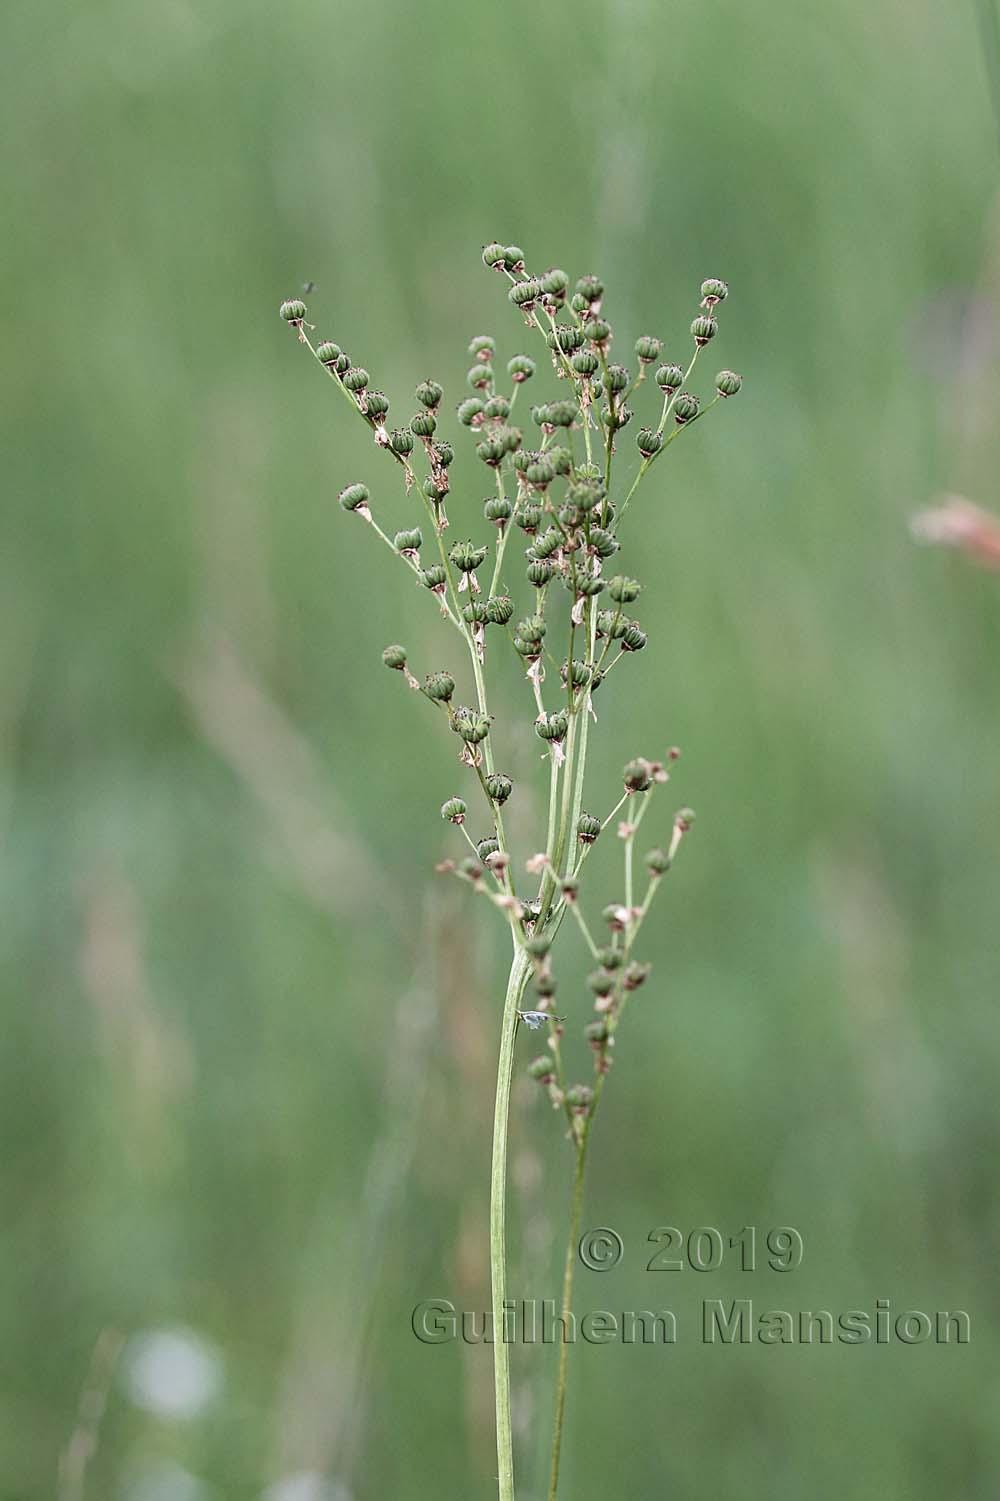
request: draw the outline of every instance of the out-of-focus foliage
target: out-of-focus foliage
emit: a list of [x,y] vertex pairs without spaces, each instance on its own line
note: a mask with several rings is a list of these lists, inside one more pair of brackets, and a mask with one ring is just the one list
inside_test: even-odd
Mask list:
[[[729,278],[719,361],[745,373],[744,392],[674,448],[639,494],[621,562],[642,575],[650,649],[608,681],[587,804],[610,806],[625,755],[684,747],[674,786],[700,815],[644,947],[656,970],[629,1017],[593,1160],[587,1219],[623,1233],[622,1268],[579,1277],[579,1308],[675,1307],[683,1334],[676,1348],[580,1347],[574,1360],[564,1472],[567,1496],[721,1493],[757,1498],[994,1496],[999,1471],[995,1366],[1000,949],[996,921],[1000,794],[997,580],[908,541],[907,515],[941,488],[997,500],[996,146],[973,17],[962,6],[573,0],[471,7],[217,0],[7,2],[0,61],[4,211],[4,513],[0,571],[0,783],[3,985],[0,1496],[48,1498],[102,1329],[126,1334],[85,1494],[131,1501],[402,1501],[493,1492],[488,1349],[418,1344],[408,1322],[419,1298],[483,1307],[489,1109],[501,960],[474,904],[430,874],[453,834],[436,816],[459,771],[441,725],[378,661],[385,642],[403,640],[421,667],[460,665],[432,610],[334,496],[362,477],[397,525],[411,516],[379,457],[277,317],[278,301],[315,279],[310,312],[408,412],[414,382],[431,374],[460,399],[469,335],[494,332],[507,359],[527,338],[478,250],[493,235],[523,243],[534,262],[603,275],[619,343],[685,336],[703,275]],[[974,1341],[966,1347],[703,1348],[696,1335],[700,1299],[751,1295],[759,1308],[968,1308]],[[567,1155],[533,1088],[522,1091],[514,1120],[515,1282],[526,1297],[555,1296]],[[650,1229],[798,1225],[807,1250],[799,1272],[646,1274]],[[524,1496],[539,1496],[553,1350],[515,1356]],[[460,534],[479,535],[483,477],[465,444],[453,469]],[[617,895],[612,851],[594,853],[594,906]],[[567,976],[559,1003],[582,1026],[590,1000]],[[511,749],[511,772],[531,777],[538,744]]]

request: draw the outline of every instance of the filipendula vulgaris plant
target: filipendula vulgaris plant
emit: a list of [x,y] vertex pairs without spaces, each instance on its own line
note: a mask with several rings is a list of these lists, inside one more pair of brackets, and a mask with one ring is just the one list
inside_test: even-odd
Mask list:
[[[646,854],[644,892],[637,891],[636,838],[658,787],[668,781],[676,749],[656,761],[629,753],[617,802],[600,817],[584,807],[588,744],[597,722],[598,690],[621,662],[627,673],[647,645],[647,634],[631,613],[643,586],[615,567],[633,498],[666,450],[717,404],[740,391],[741,376],[723,369],[706,404],[688,387],[700,355],[715,338],[728,284],[706,279],[684,356],[675,364],[652,334],[636,340],[634,370],[615,360],[602,280],[588,274],[574,284],[561,268],[530,274],[520,247],[492,242],[483,249],[483,262],[498,273],[551,375],[555,395],[530,406],[523,390],[538,373],[535,357],[518,352],[499,370],[494,337],[472,339],[466,395],[455,413],[490,478],[491,491],[477,516],[468,498],[453,508],[476,539],[449,539],[451,443],[441,435],[443,387],[430,377],[416,386],[416,412],[400,426],[389,422],[389,400],[338,343],[314,340],[303,301],[287,300],[279,310],[398,472],[407,509],[403,530],[384,529],[367,484],[351,482],[338,495],[342,509],[360,517],[434,601],[467,663],[471,691],[458,689],[459,673],[438,664],[420,680],[401,645],[386,646],[382,661],[439,715],[446,737],[454,737],[463,780],[440,810],[469,848],[465,857],[441,866],[494,905],[509,928],[513,951],[501,1020],[492,1155],[490,1233],[499,1501],[515,1498],[508,1353],[502,1314],[507,1298],[505,1230],[508,1112],[517,1029],[545,1030],[545,1048],[527,1067],[565,1122],[573,1169],[562,1305],[569,1313],[588,1148],[625,1009],[650,972],[635,951],[644,920],[694,816],[686,808],[674,814],[664,846]],[[518,866],[509,847],[502,810],[516,790],[504,767],[504,747],[516,733],[536,735],[548,770],[547,828],[537,853]],[[563,1056],[566,1016],[557,1014],[554,945],[567,913],[593,960],[583,1037],[592,1059],[588,1083],[569,1078]],[[622,883],[601,911],[601,929],[583,914],[584,869],[590,850],[616,821],[623,852]],[[489,690],[490,664],[512,650],[524,666],[529,725],[519,725],[505,705],[497,723]],[[556,1497],[566,1389],[568,1343],[560,1343],[548,1496]],[[652,415],[630,443],[624,434],[640,401],[649,395]],[[465,825],[470,805],[477,799],[484,810],[474,818],[486,835],[474,840]]]

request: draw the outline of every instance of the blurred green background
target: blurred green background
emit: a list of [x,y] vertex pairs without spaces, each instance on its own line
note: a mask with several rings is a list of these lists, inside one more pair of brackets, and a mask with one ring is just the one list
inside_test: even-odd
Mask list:
[[[627,1254],[612,1274],[580,1274],[579,1309],[673,1306],[686,1334],[676,1348],[579,1347],[573,1364],[564,1476],[566,1498],[738,1492],[745,1498],[995,1497],[1000,1477],[995,1360],[1000,949],[996,936],[1000,793],[996,578],[909,541],[908,516],[943,488],[994,504],[997,466],[997,144],[974,8],[965,4],[613,0],[354,6],[335,0],[7,2],[0,60],[6,261],[2,306],[6,478],[0,586],[0,786],[3,935],[0,1497],[74,1497],[90,1419],[83,1420],[60,1493],[56,1470],[83,1407],[108,1399],[84,1494],[133,1501],[402,1501],[496,1494],[488,1350],[415,1341],[409,1310],[433,1295],[476,1309],[488,1302],[485,1230],[492,1075],[505,947],[478,905],[431,870],[454,846],[436,811],[459,775],[441,726],[378,663],[383,643],[404,640],[420,669],[459,663],[442,627],[374,539],[334,504],[341,483],[367,478],[390,527],[412,516],[381,459],[276,315],[279,300],[315,279],[310,316],[370,369],[402,417],[427,373],[461,398],[470,335],[493,331],[505,360],[528,338],[478,251],[491,236],[524,244],[532,264],[603,275],[620,350],[646,331],[683,345],[702,276],[727,276],[732,290],[707,367],[742,370],[746,389],[675,448],[640,495],[622,563],[641,574],[650,649],[607,684],[586,803],[609,808],[625,757],[685,750],[650,837],[665,837],[673,805],[692,803],[700,817],[643,947],[656,975],[630,1016],[595,1141],[585,1221],[618,1228]],[[701,1298],[752,1296],[760,1308],[967,1308],[970,1346],[705,1349],[694,1336]],[[514,1287],[525,1296],[555,1296],[567,1186],[567,1149],[535,1089],[519,1086],[513,1127]],[[648,1232],[660,1225],[797,1225],[807,1248],[798,1272],[647,1274]],[[524,1501],[540,1496],[554,1350],[515,1351],[515,1403]],[[456,532],[480,535],[482,477],[465,441],[453,471]],[[515,776],[542,770],[521,700],[498,730]],[[527,791],[509,805],[522,855],[538,844],[538,806]],[[572,1030],[588,1010],[581,959],[562,970]],[[618,894],[612,848],[593,860],[592,908]]]

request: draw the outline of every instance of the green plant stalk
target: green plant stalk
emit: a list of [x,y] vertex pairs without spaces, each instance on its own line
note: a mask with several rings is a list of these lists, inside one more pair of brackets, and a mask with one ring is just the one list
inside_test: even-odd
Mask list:
[[490,1259],[494,1338],[493,1342],[499,1501],[515,1501],[510,1392],[509,1348],[504,1338],[503,1312],[507,1297],[506,1252],[506,1195],[508,1126],[514,1050],[520,1003],[531,967],[530,960],[523,946],[516,944],[509,974],[503,1012],[497,1076],[491,1171],[490,1228]]
[[[601,1073],[596,1083],[593,1104],[577,1143],[577,1167],[574,1172],[565,1265],[563,1269],[563,1294],[562,1315],[568,1325],[574,1299],[574,1272],[583,1206],[584,1179],[587,1167],[587,1148],[608,1073]],[[556,1412],[554,1416],[548,1501],[556,1501],[556,1493],[559,1488],[559,1458],[562,1448],[568,1378],[569,1349],[564,1339],[559,1352],[559,1366],[556,1373]],[[640,908],[626,928],[623,961],[627,964],[641,927],[661,881],[660,877],[651,877]],[[632,827],[625,849],[626,877],[631,888],[632,846],[652,794],[646,793]],[[610,1029],[616,1031],[623,1014],[627,997],[619,990],[619,1008]],[[628,805],[636,801],[633,796]]]
[[[561,1314],[566,1328],[572,1311],[573,1290],[577,1243],[579,1239],[583,1200],[583,1192],[589,1132],[589,1120],[577,1147],[575,1169],[572,1188],[569,1227],[564,1266]],[[556,1382],[554,1423],[551,1450],[548,1501],[554,1501],[557,1495],[568,1376],[568,1341],[564,1338],[560,1343],[560,1348]]]

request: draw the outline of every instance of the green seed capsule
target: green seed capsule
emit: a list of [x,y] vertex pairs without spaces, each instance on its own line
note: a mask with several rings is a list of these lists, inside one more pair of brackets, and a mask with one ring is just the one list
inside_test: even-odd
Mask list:
[[380,419],[384,418],[389,409],[389,402],[384,393],[377,391],[367,391],[364,396],[365,410],[369,418]]
[[620,544],[613,534],[599,527],[592,527],[589,536],[589,547],[592,552],[604,560],[615,554],[620,548]]
[[[581,659],[574,658],[572,664],[572,679],[574,688],[586,687],[591,681],[593,673],[592,665]],[[569,665],[565,660],[560,667],[560,674],[564,685],[567,681],[570,669]]]
[[486,603],[487,620],[492,624],[504,626],[510,621],[514,612],[513,602],[509,596],[503,595],[499,596],[491,596]]
[[436,418],[430,410],[417,414],[411,419],[410,429],[414,436],[422,439],[432,437],[436,429]]
[[470,427],[477,425],[481,422],[484,410],[484,403],[477,398],[470,397],[460,403],[457,409],[458,420],[465,426]]
[[502,525],[508,521],[512,515],[513,509],[511,502],[504,497],[488,497],[484,503],[484,514],[486,519],[498,525]]
[[612,639],[620,639],[627,627],[629,622],[623,618],[618,611],[604,610],[598,613],[596,623],[598,636]]
[[540,589],[550,582],[555,572],[555,565],[546,560],[534,559],[528,563],[527,574],[528,581],[535,587]]
[[497,468],[501,465],[506,452],[504,444],[493,437],[480,442],[476,448],[477,457],[483,462],[492,467]]
[[663,364],[657,370],[655,376],[656,383],[661,390],[665,392],[678,389],[683,382],[684,375],[681,367],[675,364]]
[[499,395],[495,395],[486,402],[484,409],[484,416],[491,420],[498,419],[504,422],[510,415],[510,404],[506,397]]
[[643,458],[650,458],[663,447],[663,438],[659,432],[644,427],[639,432],[636,439],[638,448]]
[[463,573],[472,573],[481,566],[486,557],[488,550],[486,546],[477,546],[468,541],[456,541],[452,546],[449,552],[450,561]]
[[536,959],[544,959],[551,949],[552,941],[550,935],[539,935],[528,940],[525,945],[526,950],[530,956]]
[[677,423],[683,425],[693,420],[698,416],[700,409],[700,404],[697,397],[692,394],[682,392],[675,399],[673,407],[673,414]]
[[653,336],[642,336],[635,342],[635,355],[642,364],[649,364],[655,362],[659,357],[662,347],[661,341]]
[[597,1020],[585,1026],[584,1033],[586,1041],[596,1049],[600,1049],[607,1042],[609,1035],[608,1023],[604,1020]]
[[505,254],[504,247],[497,242],[492,242],[483,247],[482,256],[485,265],[491,268],[502,269],[505,261]]
[[546,450],[548,459],[558,476],[567,476],[572,471],[572,455],[568,449],[560,447],[553,447]]
[[604,320],[592,318],[584,324],[584,334],[589,341],[598,346],[602,346],[607,343],[611,335],[611,325]]
[[528,535],[534,535],[542,518],[542,512],[541,507],[525,502],[519,502],[515,509],[514,518],[517,525]]
[[335,367],[343,352],[339,346],[331,342],[325,341],[316,346],[316,357],[325,365]]
[[647,791],[652,784],[651,768],[649,762],[642,758],[637,758],[626,764],[623,773],[623,780],[625,788],[630,792],[638,793]]
[[577,834],[581,843],[592,844],[596,841],[602,830],[602,821],[598,818],[585,812],[580,815],[577,825]]
[[511,272],[515,272],[523,268],[525,259],[523,250],[519,246],[513,245],[508,245],[504,250],[504,263],[507,270]]
[[440,671],[428,675],[425,679],[422,690],[429,699],[435,702],[449,702],[454,694],[455,686],[455,680],[446,672]]
[[646,855],[645,862],[647,870],[652,877],[660,877],[670,869],[670,860],[666,852],[660,848],[655,848]]
[[443,819],[459,825],[463,823],[467,808],[465,801],[459,797],[451,797],[442,804],[440,812]]
[[557,349],[565,353],[571,353],[579,349],[584,341],[583,331],[573,325],[558,324],[546,336],[548,347],[553,350]]
[[446,469],[452,464],[454,457],[454,450],[450,444],[439,439],[433,446],[432,457],[434,462],[439,468]]
[[606,494],[605,485],[599,480],[588,478],[578,478],[576,482],[569,487],[567,493],[568,500],[582,511],[591,511],[600,505]]
[[[583,577],[578,576],[575,582],[575,592],[578,597],[590,598],[595,597],[604,591],[607,583],[601,578]],[[572,579],[567,579],[567,587],[574,587]]]
[[589,1086],[582,1084],[576,1084],[567,1089],[565,1096],[565,1102],[575,1113],[583,1115],[589,1113],[593,1100],[593,1091]]
[[742,377],[738,374],[729,370],[720,371],[716,378],[716,388],[721,397],[730,397],[738,393],[742,385]]
[[602,948],[598,952],[597,957],[602,966],[608,970],[615,970],[619,968],[624,960],[620,950],[610,946]]
[[535,729],[540,738],[548,742],[561,742],[566,736],[568,729],[568,721],[567,714],[560,709],[554,712],[542,714],[535,721]]
[[577,281],[575,291],[588,304],[599,302],[604,293],[604,285],[598,277],[590,275],[581,278]]
[[530,1077],[542,1084],[547,1084],[553,1081],[555,1077],[555,1067],[553,1059],[549,1054],[536,1056],[527,1066],[527,1072]]
[[492,836],[488,836],[478,841],[476,847],[480,859],[485,863],[491,855],[498,853],[499,849],[499,843],[496,837]]
[[528,279],[527,280],[515,283],[510,289],[508,293],[509,300],[523,311],[528,312],[533,308],[541,293],[541,286],[536,280]]
[[399,553],[414,552],[419,550],[423,542],[422,534],[419,528],[404,530],[396,533],[394,539],[394,546]]
[[625,969],[623,973],[623,985],[626,990],[632,991],[640,987],[646,980],[651,972],[652,964],[633,961]]
[[704,281],[701,286],[701,294],[703,301],[703,306],[713,307],[718,303],[726,299],[728,295],[728,284],[721,279],[711,278]]
[[527,642],[535,642],[540,643],[546,634],[547,626],[545,619],[539,615],[526,617],[517,625],[515,633],[517,637]]
[[417,385],[415,393],[419,402],[428,409],[434,409],[439,405],[443,395],[443,389],[440,384],[432,380],[426,380]]
[[390,435],[390,447],[397,454],[404,457],[412,453],[414,446],[414,435],[409,429],[394,429]]
[[391,669],[401,671],[405,669],[407,661],[407,653],[405,648],[397,644],[386,646],[382,654],[382,659],[385,666]]
[[630,376],[628,371],[624,366],[613,364],[608,367],[603,378],[604,389],[610,393],[617,393],[625,390],[629,386]]
[[513,783],[509,777],[502,773],[494,772],[486,775],[484,779],[487,792],[492,801],[498,805],[504,804],[511,794]]
[[631,652],[642,650],[647,644],[647,636],[635,622],[630,622],[622,636],[621,641],[622,649]]
[[369,384],[369,373],[361,367],[350,367],[343,376],[343,383],[348,390],[354,393],[358,393],[364,390]]
[[427,568],[421,571],[419,575],[420,582],[427,588],[432,590],[443,591],[446,584],[447,574],[443,564],[433,564]]
[[574,370],[579,375],[588,377],[594,375],[599,367],[599,360],[594,354],[586,350],[581,350],[573,356],[571,363]]
[[547,297],[561,301],[569,285],[569,278],[565,271],[558,268],[552,268],[540,278],[542,288]]
[[532,487],[539,490],[544,490],[555,478],[555,469],[547,459],[540,459],[529,465],[525,473],[525,478]]
[[490,386],[493,378],[491,365],[484,363],[477,363],[467,372],[467,382],[474,389],[482,390]]
[[592,972],[587,978],[588,986],[594,994],[603,996],[611,993],[615,985],[615,981],[612,975],[602,969]]
[[367,505],[369,498],[369,489],[361,483],[347,486],[339,493],[339,503],[346,511],[354,511]]
[[556,401],[547,405],[547,425],[557,427],[568,428],[572,427],[578,415],[578,410],[575,403],[568,401]]
[[536,368],[535,362],[529,357],[524,355],[516,355],[508,362],[507,369],[508,373],[514,382],[518,384],[529,379],[535,374]]
[[472,600],[465,604],[462,611],[463,618],[469,625],[484,625],[488,622],[487,606],[485,602],[480,600]]
[[718,326],[716,319],[706,315],[697,317],[692,322],[690,331],[698,347],[703,347],[717,334]]
[[561,549],[563,544],[563,538],[560,532],[554,527],[549,529],[534,541],[531,551],[534,559],[548,559]]
[[478,744],[489,735],[489,718],[475,710],[464,708],[460,708],[455,711],[452,722],[452,727],[467,744]]
[[494,337],[482,335],[474,337],[468,347],[468,353],[476,360],[483,362],[491,360],[496,346]]
[[280,318],[292,324],[300,324],[305,318],[307,311],[306,305],[299,299],[292,299],[282,303],[279,310]]
[[616,576],[609,581],[608,588],[609,596],[617,603],[632,603],[638,598],[642,587],[638,581],[624,576]]

